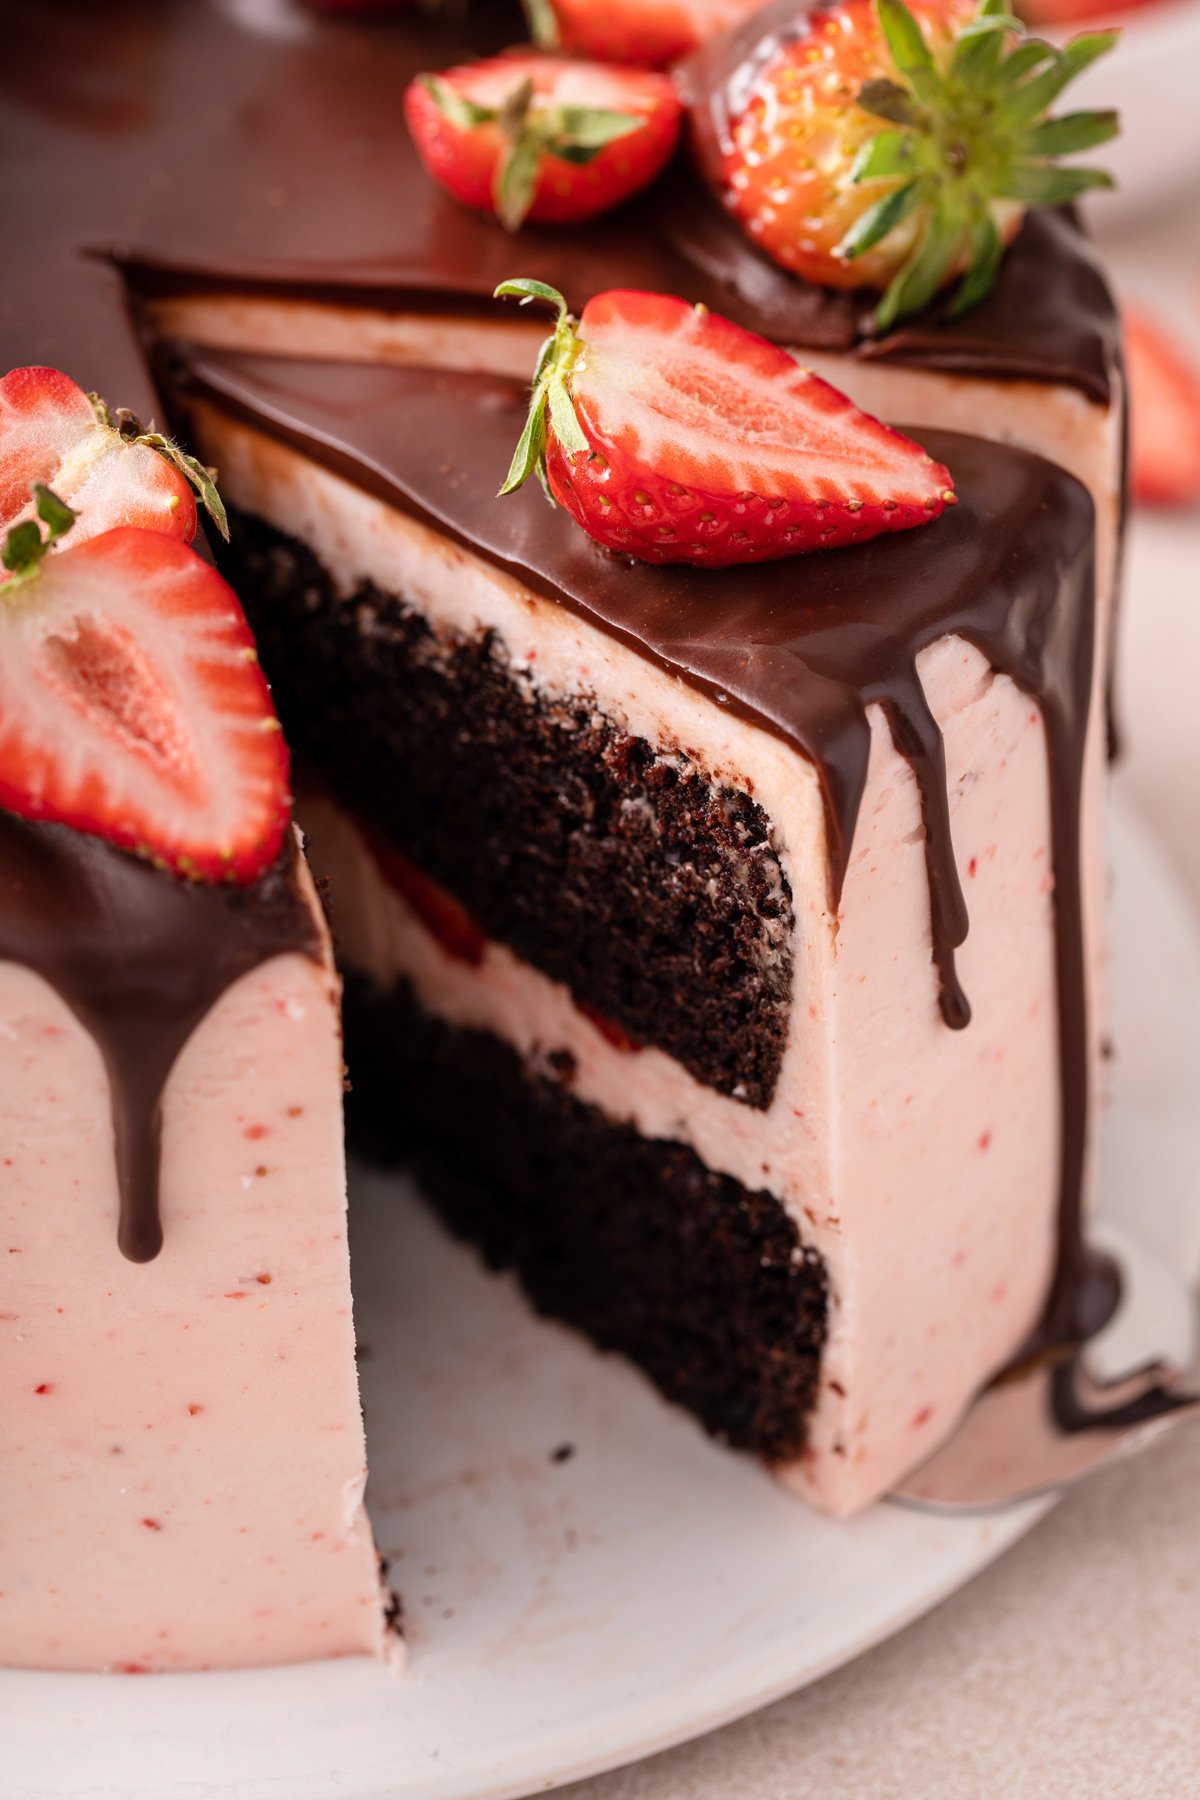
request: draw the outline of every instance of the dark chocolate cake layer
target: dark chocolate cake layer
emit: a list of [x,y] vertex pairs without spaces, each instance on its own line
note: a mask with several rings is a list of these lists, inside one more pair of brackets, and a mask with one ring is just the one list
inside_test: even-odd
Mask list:
[[707,1085],[761,1107],[770,1102],[786,1038],[792,977],[792,905],[766,817],[749,794],[713,784],[683,751],[665,756],[604,718],[586,697],[550,705],[507,662],[495,636],[438,640],[418,611],[367,582],[342,599],[310,551],[278,531],[234,511],[231,548],[221,559],[251,618],[289,741],[345,808],[452,894],[488,936],[570,988],[576,999],[638,1043],[659,1046]]
[[649,1140],[570,1095],[570,1067],[529,1071],[510,1046],[488,1032],[454,1029],[422,1012],[405,983],[386,993],[359,977],[350,977],[346,994],[347,1051],[351,1070],[348,1121],[352,1141],[383,1160],[409,1159],[450,1226],[480,1246],[493,1266],[514,1266],[534,1304],[636,1362],[669,1398],[689,1408],[713,1434],[774,1462],[794,1459],[804,1448],[806,1419],[816,1395],[826,1324],[826,1282],[820,1260],[801,1245],[794,1223],[777,1199],[711,1171],[685,1146]]
[[114,258],[141,291],[237,291],[397,309],[495,316],[491,291],[515,272],[560,286],[577,311],[594,292],[616,285],[677,293],[786,343],[983,376],[1068,382],[1103,403],[1110,397],[1119,344],[1115,307],[1087,241],[1066,214],[1030,215],[986,300],[960,320],[933,313],[878,341],[863,337],[873,297],[813,288],[768,261],[711,196],[683,153],[664,179],[623,208],[580,229],[524,229],[514,237],[450,199],[422,172],[404,124],[400,101],[409,78],[526,37],[516,1],[371,21],[330,19],[294,0],[105,0],[0,0],[5,60],[21,77],[5,84],[0,196],[9,236],[22,252],[9,260],[0,326],[0,366],[50,362],[137,412],[153,405],[124,314]]

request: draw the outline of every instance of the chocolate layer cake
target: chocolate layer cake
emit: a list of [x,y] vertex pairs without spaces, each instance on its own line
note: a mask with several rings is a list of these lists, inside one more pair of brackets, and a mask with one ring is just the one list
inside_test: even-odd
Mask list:
[[[345,976],[353,1130],[376,1155],[414,1160],[449,1223],[520,1274],[534,1302],[634,1358],[666,1394],[832,1511],[864,1506],[944,1438],[975,1391],[1036,1334],[1069,1341],[1088,1310],[1082,1237],[1101,988],[1102,717],[1119,512],[1122,401],[1116,312],[1086,240],[1069,212],[1028,216],[986,301],[958,320],[939,305],[876,339],[864,303],[784,275],[719,207],[686,155],[631,205],[582,229],[500,231],[426,182],[398,104],[409,77],[522,35],[515,6],[366,23],[318,16],[290,0],[57,0],[52,8],[0,0],[11,65],[0,179],[14,244],[0,319],[1,366],[53,363],[218,462],[235,529],[223,562],[251,615],[302,772],[301,817],[331,888]],[[0,834],[1,1108],[18,1153],[0,1186],[19,1226],[22,1395],[6,1457],[20,1499],[1,1585],[0,1660],[60,1666],[193,1666],[379,1648],[384,1636],[366,1524],[346,1282],[335,990],[324,926],[295,852],[247,898],[192,893],[120,856],[9,823]],[[557,284],[575,308],[613,284],[687,296],[787,346],[875,413],[909,422],[956,476],[960,505],[909,536],[737,573],[627,567],[530,492],[492,503],[520,427],[541,325],[492,307],[492,289],[516,268]],[[90,1596],[59,1584],[67,1526],[86,1504],[106,1538]],[[738,72],[736,41],[686,78],[713,110]],[[129,944],[133,987],[112,992]]]

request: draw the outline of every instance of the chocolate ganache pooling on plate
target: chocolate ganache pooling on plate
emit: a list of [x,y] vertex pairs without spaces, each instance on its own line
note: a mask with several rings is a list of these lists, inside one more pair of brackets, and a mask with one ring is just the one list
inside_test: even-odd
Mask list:
[[181,350],[171,377],[182,416],[199,396],[436,528],[800,751],[816,768],[824,801],[831,868],[830,910],[837,913],[867,774],[871,706],[880,706],[917,783],[924,821],[933,947],[946,1023],[966,1026],[970,1010],[955,973],[954,954],[968,923],[953,852],[942,736],[923,694],[918,665],[921,652],[949,634],[966,639],[1038,704],[1047,740],[1056,927],[1056,968],[1062,1110],[1058,1261],[1044,1330],[1057,1340],[1077,1336],[1077,1307],[1091,1264],[1083,1238],[1082,1204],[1089,1129],[1088,1035],[1080,851],[1080,794],[1094,655],[1094,508],[1085,488],[1065,472],[1029,452],[951,433],[926,431],[921,441],[955,472],[960,503],[931,525],[848,548],[728,571],[632,563],[602,550],[531,484],[502,502],[480,504],[502,474],[525,415],[527,395],[517,382],[419,369],[371,369]]
[[135,1263],[153,1260],[162,1246],[159,1187],[163,1093],[174,1063],[199,1024],[235,980],[277,955],[295,952],[319,960],[323,949],[298,883],[299,851],[291,833],[276,865],[246,889],[184,882],[98,840],[65,826],[28,822],[0,809],[0,959],[28,966],[59,994],[94,1040],[102,1056],[110,1087],[120,1209],[118,1240],[122,1253]]

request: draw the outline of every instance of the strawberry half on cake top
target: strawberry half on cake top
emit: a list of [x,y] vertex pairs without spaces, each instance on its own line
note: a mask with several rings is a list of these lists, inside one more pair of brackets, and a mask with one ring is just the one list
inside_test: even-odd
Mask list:
[[904,435],[867,415],[784,352],[727,320],[663,294],[607,292],[592,299],[577,326],[560,293],[535,280],[502,283],[496,294],[554,305],[558,320],[539,357],[527,423],[500,494],[511,493],[535,471],[551,499],[566,507],[596,541],[643,561],[719,568],[837,547],[927,523],[954,501],[950,472]]
[[58,370],[25,368],[0,382],[0,494],[4,517],[0,609],[0,1205],[6,1251],[2,1299],[7,1395],[0,1417],[6,1519],[0,1555],[0,1662],[55,1668],[177,1669],[284,1661],[384,1646],[384,1610],[362,1495],[365,1458],[355,1379],[345,1227],[338,994],[325,924],[291,826],[287,751],[241,608],[223,578],[187,544],[196,526],[191,477],[218,509],[210,475],[161,438],[113,418]]

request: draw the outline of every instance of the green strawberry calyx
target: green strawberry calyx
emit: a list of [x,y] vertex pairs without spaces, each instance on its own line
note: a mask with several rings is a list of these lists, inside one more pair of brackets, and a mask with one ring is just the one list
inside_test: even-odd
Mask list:
[[591,450],[578,419],[568,385],[569,374],[584,347],[576,332],[577,320],[570,314],[561,292],[538,280],[520,278],[503,282],[495,291],[495,298],[515,296],[523,306],[539,300],[556,307],[555,328],[541,346],[534,373],[529,413],[499,497],[512,493],[535,472],[551,504],[556,504],[550,491],[546,470],[547,432],[551,427],[564,449],[572,454]]
[[[0,548],[0,563],[7,575],[4,585],[9,588],[29,581],[36,575],[43,560],[55,543],[71,529],[79,515],[45,484],[39,481],[33,484],[32,492],[36,517],[19,521],[9,529]],[[43,537],[43,525],[47,528]]]
[[552,51],[561,48],[561,35],[558,19],[551,0],[521,0],[532,41],[542,49]]
[[493,182],[493,203],[499,219],[510,232],[520,228],[533,203],[541,160],[546,154],[575,165],[588,165],[610,144],[643,128],[644,117],[616,110],[546,102],[538,96],[530,76],[520,77],[499,106],[489,107],[474,102],[436,74],[417,77],[447,122],[463,132],[484,125],[495,124],[507,143]]
[[956,316],[980,302],[993,286],[1004,250],[1003,225],[1015,220],[1025,206],[1067,204],[1089,190],[1113,187],[1112,176],[1097,168],[1059,166],[1059,160],[1113,140],[1120,128],[1114,111],[1083,111],[1048,117],[1049,109],[1072,80],[1114,47],[1120,33],[1102,30],[1078,35],[1061,47],[1029,36],[1000,0],[982,0],[975,15],[958,34],[948,58],[940,65],[904,0],[874,0],[877,15],[897,76],[867,81],[857,95],[857,105],[888,126],[861,147],[850,174],[855,182],[889,181],[889,189],[860,215],[837,248],[850,261],[881,243],[896,228],[914,216],[920,225],[911,251],[882,296],[875,313],[875,330],[885,331],[902,318],[925,309],[945,283],[961,270],[961,279],[949,313]]

